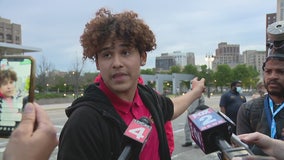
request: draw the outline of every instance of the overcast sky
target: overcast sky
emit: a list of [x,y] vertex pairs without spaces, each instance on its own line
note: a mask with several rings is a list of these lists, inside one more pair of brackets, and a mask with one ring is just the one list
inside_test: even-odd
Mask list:
[[[195,52],[196,64],[206,64],[205,59],[205,54],[214,54],[215,50],[220,42],[226,42],[229,44],[239,44],[241,52],[245,50],[265,50],[265,26],[266,14],[272,13],[276,13],[276,0],[179,0],[175,1],[153,0],[75,0],[0,0],[0,16],[4,18],[10,19],[12,23],[21,24],[22,28],[22,45],[30,47],[42,48],[42,52],[34,53],[30,54],[40,63],[43,55],[57,70],[70,71],[77,59],[82,57],[82,49],[79,42],[79,38],[83,31],[85,25],[95,14],[98,9],[102,7],[107,7],[116,13],[126,10],[132,10],[138,13],[140,17],[148,24],[156,36],[157,42],[157,49],[148,54],[148,61],[144,68],[153,68],[155,65],[155,57],[160,55],[161,53],[177,51],[188,52]],[[94,64],[88,64],[85,71],[88,72],[96,71]]]

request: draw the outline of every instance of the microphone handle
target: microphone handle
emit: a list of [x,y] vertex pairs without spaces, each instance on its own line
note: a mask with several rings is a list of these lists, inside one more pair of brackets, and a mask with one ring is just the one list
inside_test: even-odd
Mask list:
[[249,149],[242,146],[238,147],[234,147],[234,149],[226,140],[217,138],[217,140],[216,138],[217,144],[222,153],[221,154],[222,160],[230,160],[234,158],[232,157],[245,157],[251,155],[253,155],[251,151]]
[[130,154],[132,149],[131,145],[127,145],[127,147],[126,145],[123,151],[119,157],[118,160],[129,160],[131,155],[132,154]]

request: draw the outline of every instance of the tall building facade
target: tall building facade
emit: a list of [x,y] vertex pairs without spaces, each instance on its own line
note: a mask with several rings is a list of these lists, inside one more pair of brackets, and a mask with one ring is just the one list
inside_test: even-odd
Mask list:
[[8,19],[7,19],[0,17],[0,42],[7,43],[9,43],[21,45],[22,43],[21,29],[21,25],[13,23]]
[[12,22],[8,19],[0,17],[0,55],[22,55],[27,52],[39,52],[42,50],[39,48],[37,48],[25,46],[22,45],[22,35],[21,26],[20,24],[10,23]]
[[161,56],[156,57],[155,67],[157,72],[163,71],[167,71],[170,70],[170,67],[176,65],[174,56],[172,55],[167,54],[169,53],[162,53]]
[[192,64],[190,65],[195,65],[195,56],[193,52],[188,52],[186,53],[187,59],[187,65]]
[[277,21],[283,21],[284,19],[284,0],[277,0],[277,14],[276,18],[277,16]]
[[175,51],[172,53],[170,54],[174,57],[175,61],[175,64],[180,66],[181,67],[185,66],[186,64],[187,66],[187,58],[186,53],[184,53],[180,51]]
[[227,44],[227,42],[222,42],[218,44],[218,48],[215,51],[215,55],[214,60],[212,63],[212,69],[215,70],[218,65],[223,64],[227,64],[232,68],[236,66],[238,64],[243,63],[243,58],[241,54],[240,53],[240,45],[238,44]]
[[247,51],[243,51],[243,55],[244,63],[248,65],[250,65],[257,70],[260,75],[260,77],[264,77],[263,76],[262,66],[265,60],[266,56],[266,52],[265,51],[249,50],[245,50]]
[[187,52],[175,51],[171,53],[162,53],[161,56],[156,57],[156,65],[155,67],[157,72],[164,71],[169,71],[172,66],[176,66],[177,65],[181,67],[182,70],[185,66],[190,64],[195,65],[195,57],[193,52]]

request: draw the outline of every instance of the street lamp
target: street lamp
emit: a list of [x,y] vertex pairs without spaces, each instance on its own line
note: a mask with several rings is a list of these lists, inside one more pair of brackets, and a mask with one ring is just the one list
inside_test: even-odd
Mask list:
[[72,73],[73,77],[73,87],[74,99],[76,95],[76,99],[78,95],[78,76],[77,78],[78,74],[77,76],[77,71],[73,71]]
[[212,55],[206,55],[205,57],[205,61],[208,62],[207,73],[208,71],[208,84],[207,82],[208,88],[208,92],[207,95],[209,99],[210,97],[210,93],[211,95],[210,90],[210,69],[212,69],[212,65],[211,67],[213,60],[214,62],[214,56]]
[[47,82],[46,86],[46,90],[48,94],[48,89],[49,85]]
[[64,96],[66,96],[66,85],[68,84],[64,83],[65,91]]

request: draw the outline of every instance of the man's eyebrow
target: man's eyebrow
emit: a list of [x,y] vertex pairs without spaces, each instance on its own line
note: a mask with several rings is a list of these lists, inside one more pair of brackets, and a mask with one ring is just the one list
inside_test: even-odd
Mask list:
[[121,44],[120,45],[120,46],[125,47],[130,47],[132,46],[128,43],[123,43]]
[[108,47],[104,47],[99,50],[99,52],[102,52],[108,50],[112,48],[111,46],[106,46]]
[[[102,52],[107,50],[114,49],[114,47],[112,44],[111,46],[107,46],[102,48],[99,52]],[[131,45],[127,43],[123,43],[118,46],[123,47],[128,47],[126,48],[131,47]]]

